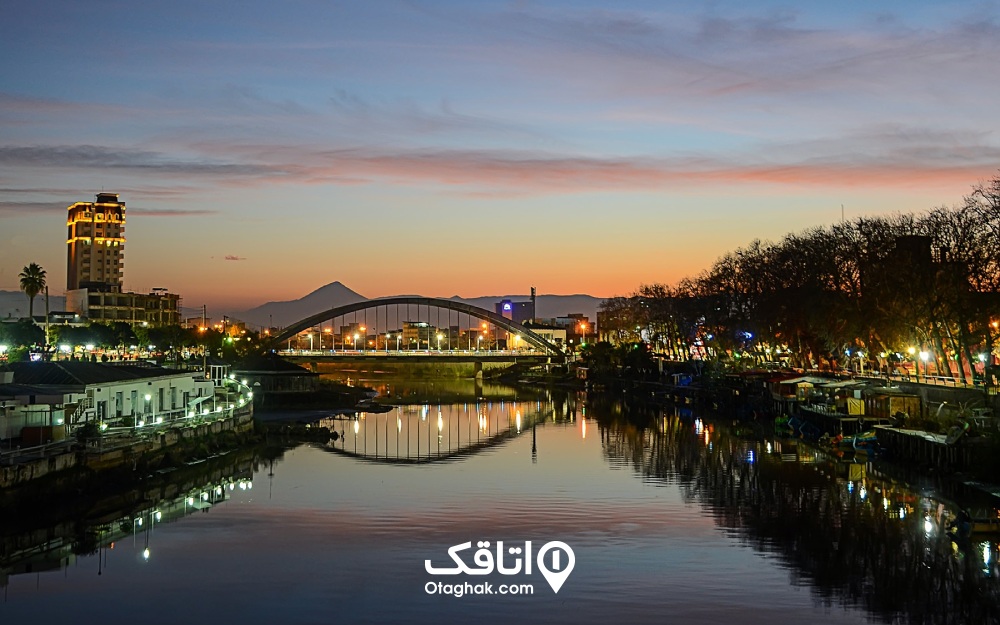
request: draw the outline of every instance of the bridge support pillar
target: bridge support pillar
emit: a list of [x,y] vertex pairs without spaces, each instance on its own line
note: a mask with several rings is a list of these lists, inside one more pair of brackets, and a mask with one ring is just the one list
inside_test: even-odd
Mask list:
[[309,370],[313,373],[318,373],[318,366],[317,362],[313,361],[308,363],[309,365]]
[[474,364],[474,375],[476,380],[481,381],[483,378],[483,365],[482,361],[477,360]]

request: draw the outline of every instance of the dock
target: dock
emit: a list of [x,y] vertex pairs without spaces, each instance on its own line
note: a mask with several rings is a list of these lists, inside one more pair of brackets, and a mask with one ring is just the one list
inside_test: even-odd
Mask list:
[[989,453],[988,441],[984,438],[960,438],[954,442],[949,442],[949,437],[943,434],[931,433],[926,431],[897,428],[881,425],[874,428],[880,446],[889,453],[891,458],[903,463],[953,471],[968,471],[982,466]]

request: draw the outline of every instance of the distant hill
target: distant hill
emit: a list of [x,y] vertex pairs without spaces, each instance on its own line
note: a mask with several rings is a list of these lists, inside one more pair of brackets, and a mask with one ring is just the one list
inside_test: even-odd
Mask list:
[[276,327],[284,327],[311,315],[336,307],[367,300],[365,297],[355,292],[338,281],[334,281],[297,300],[274,302],[269,302],[248,310],[233,312],[231,316],[259,327],[266,327],[270,324]]
[[[225,312],[229,316],[246,322],[256,327],[267,327],[269,323],[277,327],[287,326],[306,317],[334,307],[364,301],[369,299],[336,281],[318,289],[297,300],[269,302],[248,310]],[[583,294],[568,295],[539,295],[536,299],[536,314],[540,319],[563,316],[573,313],[582,313],[595,321],[597,308],[603,299]],[[28,315],[28,300],[22,291],[0,291],[0,318],[16,318]],[[519,294],[511,295],[503,295],[468,298],[453,296],[448,299],[494,311],[496,303],[504,299],[516,301],[528,301],[531,296]],[[65,311],[65,296],[49,295],[50,311]],[[45,310],[44,294],[35,298],[34,311],[36,315],[43,315]],[[195,317],[201,313],[200,308],[187,311],[185,316]]]
[[[553,318],[575,313],[581,313],[589,317],[592,321],[596,319],[596,311],[603,299],[584,294],[564,295],[552,295],[546,294],[536,296],[536,318]],[[501,296],[487,296],[472,298],[463,298],[456,296],[449,298],[454,301],[465,303],[495,312],[495,304],[504,299],[509,299],[517,302],[530,300],[530,295],[503,295]]]
[[[286,326],[312,315],[334,307],[369,300],[338,281],[324,286],[297,300],[277,302],[269,302],[245,311],[233,311],[228,315],[259,327],[267,327],[269,323],[276,327]],[[581,294],[572,295],[539,295],[536,299],[536,315],[541,318],[565,316],[572,313],[582,313],[592,320],[596,320],[596,310],[603,299]],[[483,308],[491,311],[495,310],[495,304],[503,299],[510,299],[514,301],[529,301],[530,295],[499,295],[470,298],[455,296],[446,299]]]
[[[11,318],[28,317],[29,305],[28,299],[22,291],[10,291],[0,290],[0,318]],[[49,307],[51,311],[65,311],[65,298],[61,296],[49,295]],[[43,292],[34,299],[34,315],[39,316],[44,316],[45,310],[45,297]]]

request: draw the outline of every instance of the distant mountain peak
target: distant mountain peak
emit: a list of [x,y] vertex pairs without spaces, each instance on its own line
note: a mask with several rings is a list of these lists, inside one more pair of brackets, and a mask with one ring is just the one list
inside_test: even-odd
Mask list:
[[[245,311],[233,312],[232,316],[260,327],[266,327],[269,323],[281,328],[326,310],[369,300],[337,280],[318,288],[299,299],[287,301],[272,301]],[[571,313],[582,313],[594,318],[600,299],[580,294],[578,295],[538,295],[536,315],[542,318],[561,316]],[[447,299],[472,305],[490,311],[494,310],[496,303],[504,299],[523,301],[530,299],[529,295],[508,295],[498,296],[483,296],[470,298],[454,295]],[[408,295],[402,294],[391,297],[423,297],[418,294]]]

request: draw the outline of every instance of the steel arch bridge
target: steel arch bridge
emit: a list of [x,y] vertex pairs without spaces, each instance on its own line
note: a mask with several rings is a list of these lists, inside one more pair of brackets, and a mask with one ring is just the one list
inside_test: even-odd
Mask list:
[[520,336],[525,342],[548,354],[559,356],[564,355],[561,349],[541,336],[520,324],[490,311],[471,305],[446,299],[409,296],[397,296],[363,301],[336,307],[313,315],[288,326],[264,344],[266,351],[277,350],[281,343],[290,339],[298,334],[323,322],[362,311],[392,306],[413,306],[422,307],[429,309],[433,307],[467,315],[492,324],[498,328]]

